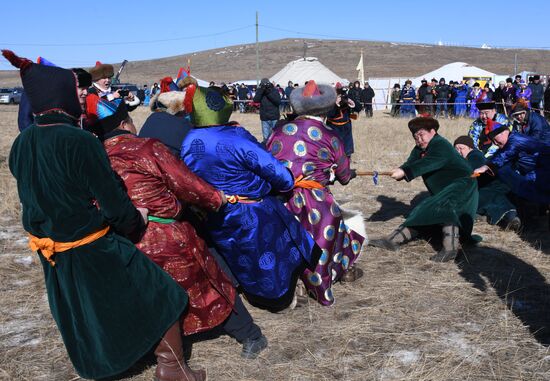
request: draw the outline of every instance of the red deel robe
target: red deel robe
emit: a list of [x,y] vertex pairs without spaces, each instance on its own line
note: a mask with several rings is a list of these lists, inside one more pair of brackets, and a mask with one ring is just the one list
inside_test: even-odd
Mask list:
[[[183,330],[185,335],[206,331],[222,323],[230,315],[235,298],[235,288],[209,252],[204,241],[198,237],[192,225],[186,221],[182,221],[166,224],[151,221],[137,247],[173,277],[189,294],[189,307],[183,321]],[[129,133],[115,136],[106,140],[104,145],[114,170],[124,181],[129,196],[135,206],[148,208],[150,215],[170,219],[177,217],[185,204],[192,204],[202,209],[215,211],[220,207],[222,200],[219,192],[188,169],[182,161],[170,152],[168,148],[155,139],[139,138]]]

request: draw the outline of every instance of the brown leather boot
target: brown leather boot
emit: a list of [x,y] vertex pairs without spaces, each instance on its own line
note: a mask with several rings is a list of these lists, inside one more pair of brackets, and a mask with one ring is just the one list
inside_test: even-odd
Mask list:
[[179,322],[170,327],[161,340],[154,352],[157,358],[157,367],[155,373],[155,381],[206,381],[206,373],[204,370],[194,371],[189,368],[184,360],[183,346]]

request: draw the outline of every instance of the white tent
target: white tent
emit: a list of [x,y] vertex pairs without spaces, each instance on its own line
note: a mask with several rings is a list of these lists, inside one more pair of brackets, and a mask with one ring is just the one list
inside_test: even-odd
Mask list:
[[285,87],[289,81],[303,86],[306,81],[313,80],[318,83],[323,84],[333,85],[339,82],[347,84],[347,80],[338,76],[321,63],[316,57],[307,57],[289,63],[280,71],[271,77],[270,81],[283,87]]
[[462,62],[455,62],[443,66],[435,70],[422,75],[416,78],[412,79],[413,86],[417,87],[421,85],[421,80],[424,79],[430,80],[434,77],[438,82],[440,78],[445,78],[447,84],[450,80],[457,81],[461,81],[463,80],[468,81],[469,79],[480,80],[484,82],[489,78],[494,84],[496,74],[472,65]]
[[391,92],[393,87],[396,83],[403,87],[405,81],[409,78],[391,77],[385,78],[368,78],[369,85],[372,87],[375,93],[375,97],[373,99],[373,110],[387,110],[391,109],[391,105],[389,104],[391,100]]

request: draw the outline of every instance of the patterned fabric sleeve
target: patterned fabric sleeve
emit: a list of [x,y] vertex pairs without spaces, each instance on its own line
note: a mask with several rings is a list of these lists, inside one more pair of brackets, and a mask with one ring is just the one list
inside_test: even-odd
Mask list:
[[275,191],[284,192],[291,190],[294,185],[294,178],[291,172],[270,153],[253,141],[242,138],[236,145],[236,154],[246,167],[260,177],[271,184]]
[[113,227],[116,231],[125,236],[134,242],[138,241],[142,231],[145,227],[140,214],[133,205],[122,186],[120,184],[115,173],[112,169],[106,153],[99,140],[90,134],[87,139],[82,139],[77,143],[81,144],[82,149],[74,151],[79,153],[74,162],[78,173],[82,174],[81,178],[82,183],[89,189],[96,199],[104,216],[107,223]]
[[336,179],[343,185],[347,184],[351,180],[350,160],[348,156],[346,156],[343,141],[338,147],[335,153],[335,161],[336,165],[335,172]]
[[163,144],[159,141],[151,140],[151,148],[153,152],[151,156],[156,158],[156,163],[160,171],[160,175],[163,179],[169,190],[173,192],[180,201],[186,202],[200,207],[204,209],[214,211],[218,210],[222,202],[220,192],[207,183],[195,174],[177,157]]
[[472,138],[474,145],[474,147],[479,148],[479,140],[481,132],[483,128],[483,126],[479,123],[477,123],[477,120],[472,123],[470,127],[469,126],[468,136]]

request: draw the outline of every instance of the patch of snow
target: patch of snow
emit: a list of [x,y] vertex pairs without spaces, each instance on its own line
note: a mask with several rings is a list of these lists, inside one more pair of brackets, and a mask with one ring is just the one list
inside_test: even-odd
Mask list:
[[[19,319],[17,318],[3,323],[3,324],[0,328],[0,334],[3,338],[2,342],[2,346],[13,347],[25,345],[29,345],[29,343],[37,343],[42,340],[36,336],[36,320],[33,321],[29,319]],[[22,310],[21,308],[16,310]]]
[[24,256],[26,257],[18,258],[14,259],[14,262],[20,264],[25,265],[23,266],[28,266],[32,265],[33,261],[33,257],[31,256]]
[[214,53],[217,55],[221,54],[225,54],[228,52],[224,50]]
[[382,369],[379,373],[380,377],[378,378],[382,381],[389,380],[396,380],[403,379],[405,374],[398,369],[394,368],[387,368],[387,367]]
[[470,362],[479,362],[480,358],[487,356],[486,352],[481,349],[474,346],[465,338],[463,333],[456,332],[452,332],[442,337],[442,343],[447,347],[455,350],[456,354],[462,357],[466,360]]
[[418,350],[411,351],[405,350],[397,350],[399,351],[395,351],[388,354],[389,357],[394,357],[400,362],[405,365],[410,365],[418,361],[420,357],[420,354]]
[[29,285],[32,283],[31,280],[26,279],[24,280],[17,280],[12,283],[15,286],[21,287]]

